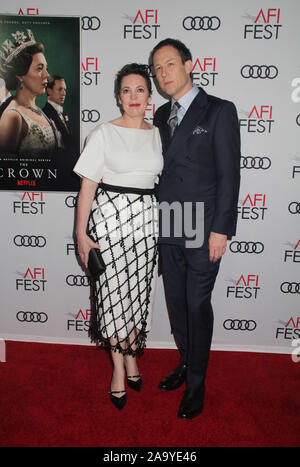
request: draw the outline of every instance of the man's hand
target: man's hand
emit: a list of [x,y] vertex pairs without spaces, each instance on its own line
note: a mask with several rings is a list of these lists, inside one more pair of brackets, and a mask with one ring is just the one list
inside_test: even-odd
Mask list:
[[209,242],[209,258],[211,262],[216,262],[224,254],[226,250],[227,240],[227,235],[215,233],[216,232],[212,232],[210,233]]

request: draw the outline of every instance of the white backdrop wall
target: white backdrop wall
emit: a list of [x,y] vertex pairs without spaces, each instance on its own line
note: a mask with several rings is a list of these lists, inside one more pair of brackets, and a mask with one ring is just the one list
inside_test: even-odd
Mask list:
[[[12,0],[0,9],[2,14],[53,16],[82,16],[81,97],[82,142],[95,125],[120,115],[113,96],[114,74],[127,62],[147,63],[151,48],[160,40],[169,37],[181,39],[192,51],[194,63],[194,81],[209,93],[231,100],[236,104],[240,120],[242,143],[242,175],[237,236],[228,244],[228,251],[223,259],[213,297],[215,317],[213,349],[290,353],[300,338],[300,319],[299,304],[300,282],[299,270],[300,260],[300,153],[299,144],[300,122],[300,66],[299,55],[300,33],[299,25],[300,5],[299,0],[213,0],[209,2],[168,0],[107,0],[37,1],[23,2]],[[74,253],[73,225],[75,193],[18,191],[0,191],[1,239],[1,322],[0,337],[5,339],[62,343],[91,344],[87,331],[90,308],[88,283]],[[147,347],[173,348],[174,344],[170,329],[161,279],[157,284],[153,324]],[[151,121],[154,110],[165,101],[154,88],[152,103],[145,116]],[[39,246],[20,246],[23,235],[39,237]]]

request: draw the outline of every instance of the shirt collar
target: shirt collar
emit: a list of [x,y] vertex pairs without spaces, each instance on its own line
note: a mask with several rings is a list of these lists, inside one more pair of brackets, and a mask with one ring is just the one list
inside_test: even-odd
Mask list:
[[63,113],[63,107],[58,104],[54,102],[49,99],[48,100],[49,104],[51,104],[54,108],[56,110],[60,113]]
[[[183,111],[186,112],[194,99],[199,92],[199,88],[198,87],[193,85],[192,89],[188,91],[185,95],[181,97],[178,101]],[[175,101],[172,97],[172,106]]]

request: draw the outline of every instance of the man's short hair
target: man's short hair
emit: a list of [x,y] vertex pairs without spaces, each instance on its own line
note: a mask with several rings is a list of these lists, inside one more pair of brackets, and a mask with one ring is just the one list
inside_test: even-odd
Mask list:
[[50,77],[49,77],[48,81],[47,88],[53,89],[54,85],[55,85],[55,81],[62,80],[64,80],[64,77],[58,75],[54,75]]
[[180,41],[175,39],[169,38],[168,38],[159,42],[153,49],[151,53],[150,58],[151,65],[153,65],[153,58],[155,53],[161,48],[165,46],[171,46],[175,48],[179,53],[181,57],[182,63],[184,63],[188,60],[192,60],[192,55],[189,49]]

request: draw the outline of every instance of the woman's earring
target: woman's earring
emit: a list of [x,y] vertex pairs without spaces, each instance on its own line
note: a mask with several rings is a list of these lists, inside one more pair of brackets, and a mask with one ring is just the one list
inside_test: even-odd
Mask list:
[[21,78],[19,81],[19,89],[22,89],[23,87],[23,81]]

